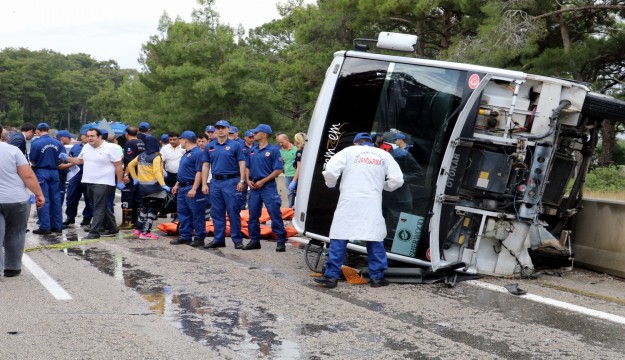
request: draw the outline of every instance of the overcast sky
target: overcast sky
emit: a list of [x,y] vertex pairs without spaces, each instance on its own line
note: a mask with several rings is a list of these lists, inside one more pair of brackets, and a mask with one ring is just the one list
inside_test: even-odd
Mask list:
[[[165,10],[173,20],[178,16],[185,20],[190,20],[191,11],[198,6],[196,0],[110,0],[102,1],[80,0],[3,0],[0,15],[0,48],[13,47],[23,47],[33,50],[48,49],[66,54],[83,52],[89,54],[98,60],[115,59],[122,68],[135,68],[141,70],[137,60],[140,54],[141,45],[147,41],[151,35],[157,34],[158,20]],[[242,24],[246,30],[261,25],[279,17],[275,3],[282,3],[287,0],[216,0],[216,7],[222,23],[227,23],[235,27]]]

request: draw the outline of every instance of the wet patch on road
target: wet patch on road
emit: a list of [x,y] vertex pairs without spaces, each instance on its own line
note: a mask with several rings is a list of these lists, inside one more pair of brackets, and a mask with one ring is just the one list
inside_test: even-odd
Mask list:
[[214,299],[177,290],[164,282],[162,277],[139,269],[130,264],[121,256],[102,249],[94,248],[85,249],[77,248],[66,249],[68,255],[87,261],[103,273],[113,277],[138,293],[151,304],[150,310],[161,316],[184,334],[206,346],[218,351],[224,347],[244,357],[267,356],[273,358],[300,358],[300,351],[297,343],[280,338],[267,324],[272,324],[279,320],[275,315],[262,306],[245,307],[238,301],[219,302]]

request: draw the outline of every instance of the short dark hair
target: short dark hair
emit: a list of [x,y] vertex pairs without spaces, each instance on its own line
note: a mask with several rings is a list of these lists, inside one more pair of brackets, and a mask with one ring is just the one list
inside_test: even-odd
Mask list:
[[23,124],[20,129],[21,132],[25,132],[33,130],[33,132],[36,128],[33,123],[27,122]]
[[91,128],[87,130],[87,132],[91,131],[95,131],[97,136],[101,137],[102,135],[102,133],[99,128]]
[[180,135],[181,134],[175,131],[170,131],[168,134],[168,135],[170,138],[173,137],[179,137]]
[[138,134],[138,129],[136,127],[128,126],[125,131],[129,136],[137,136]]
[[207,135],[203,133],[199,133],[196,135],[197,139],[208,139]]

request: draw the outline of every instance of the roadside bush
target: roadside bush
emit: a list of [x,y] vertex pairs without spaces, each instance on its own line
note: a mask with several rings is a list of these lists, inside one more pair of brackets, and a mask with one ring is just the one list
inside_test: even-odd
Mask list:
[[623,171],[620,167],[611,166],[611,167],[596,168],[590,171],[586,179],[585,185],[585,189],[598,192],[618,192],[625,191],[625,175]]

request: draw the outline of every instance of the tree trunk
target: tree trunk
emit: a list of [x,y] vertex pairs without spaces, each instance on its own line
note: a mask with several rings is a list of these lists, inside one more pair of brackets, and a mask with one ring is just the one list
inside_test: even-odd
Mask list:
[[598,160],[598,167],[605,167],[611,165],[613,162],[613,153],[616,142],[616,133],[615,128],[616,124],[609,120],[603,120],[602,125],[601,134],[602,140],[602,144],[601,153]]
[[441,19],[442,23],[441,30],[441,34],[440,45],[441,49],[448,49],[451,39],[451,29],[452,27],[451,22],[452,12],[446,8],[442,8],[443,14]]
[[[562,40],[563,48],[565,54],[570,54],[571,43],[569,31],[569,26],[565,19],[563,18],[562,14],[559,13],[554,16],[556,19],[559,25]],[[576,68],[575,64],[571,62],[570,64],[574,78],[579,81],[583,81],[583,77],[580,71]]]
[[415,24],[415,31],[419,38],[418,39],[416,52],[416,56],[420,58],[424,57],[425,46],[425,42],[423,40],[423,32],[424,30],[422,21],[417,21]]

